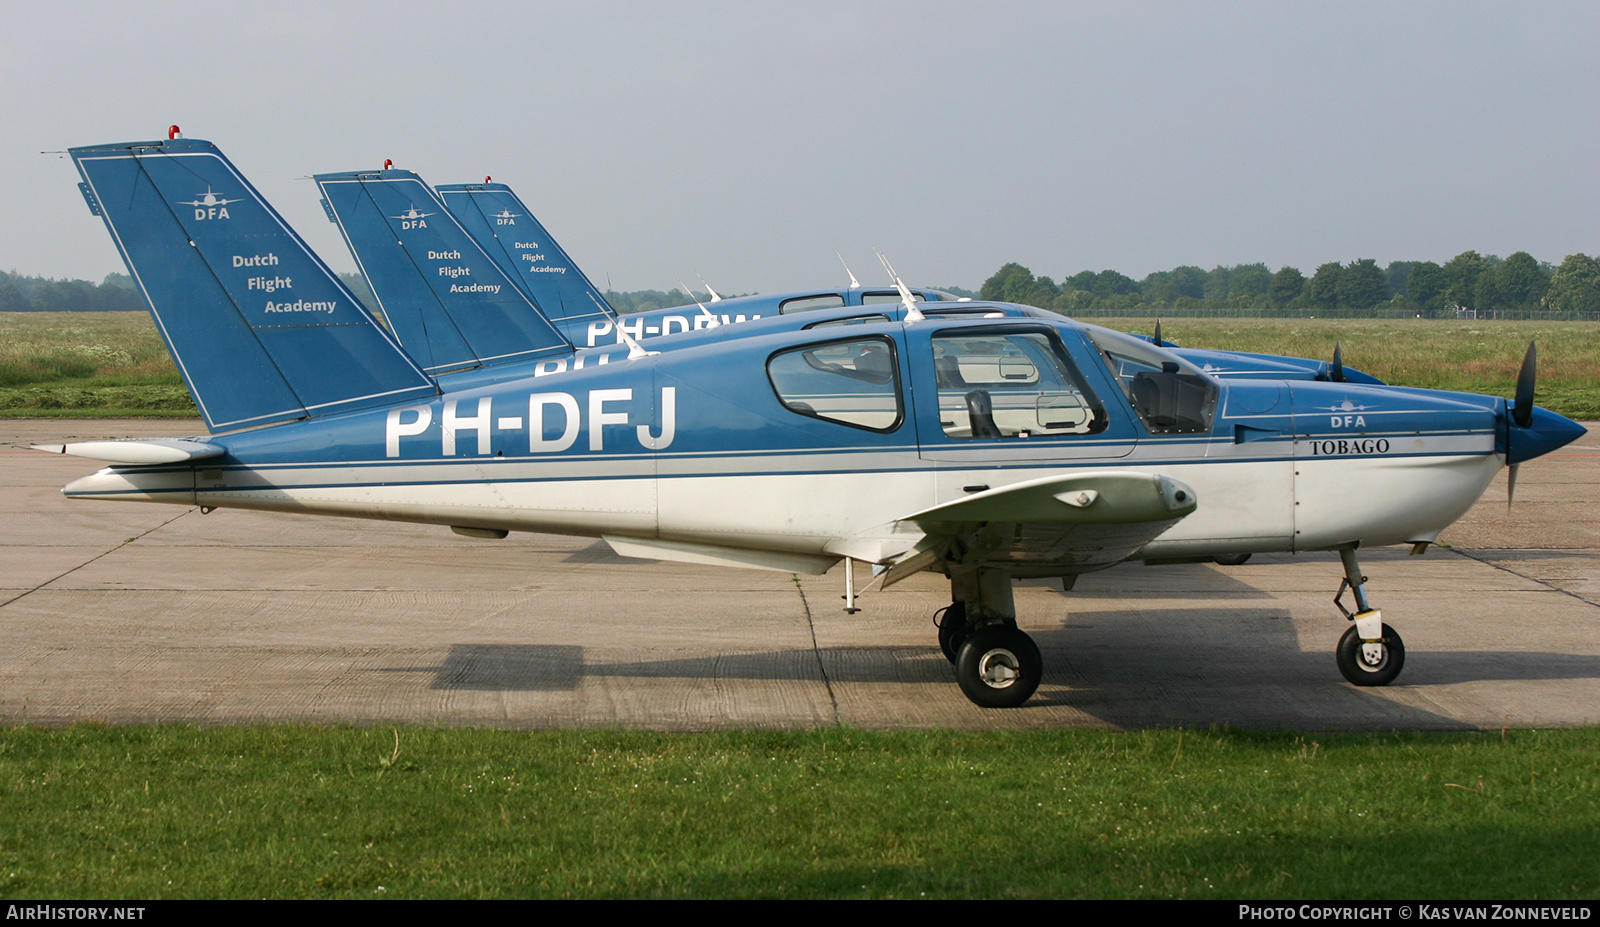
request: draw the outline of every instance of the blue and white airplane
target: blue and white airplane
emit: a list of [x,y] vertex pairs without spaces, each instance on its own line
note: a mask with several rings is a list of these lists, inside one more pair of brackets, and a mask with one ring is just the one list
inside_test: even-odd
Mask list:
[[[520,311],[549,319],[575,346],[628,345],[679,333],[719,327],[721,337],[738,337],[744,330],[724,326],[783,315],[795,329],[901,319],[907,299],[895,288],[864,288],[850,272],[851,287],[719,299],[714,309],[706,306],[666,308],[619,317],[585,275],[509,187],[491,183],[441,186],[436,192],[411,171],[385,169],[316,175],[325,210],[338,228],[400,341],[433,373],[475,367],[475,356],[461,345],[457,329],[479,325],[481,291],[510,294],[518,288],[528,301]],[[1380,384],[1374,377],[1332,361],[1183,348],[1161,340],[1158,323],[1154,341],[1216,376],[1282,379],[1314,379]],[[1011,304],[974,301],[938,291],[905,288],[927,316],[1060,318],[1056,312]],[[442,216],[431,223],[407,221],[416,201],[431,201]],[[668,350],[671,344],[651,344],[653,349]]]
[[[1402,543],[1424,548],[1471,506],[1500,467],[1533,459],[1581,436],[1582,426],[1533,405],[1532,351],[1514,404],[1496,397],[1312,380],[1219,379],[1148,341],[1055,317],[946,319],[907,310],[897,319],[808,329],[761,319],[736,339],[680,334],[697,342],[657,353],[575,348],[552,328],[503,347],[548,361],[545,376],[511,374],[518,364],[487,365],[476,375],[432,376],[397,344],[212,144],[180,139],[73,148],[89,207],[103,218],[200,408],[210,435],[46,447],[112,464],[66,486],[66,496],[306,513],[438,524],[477,538],[531,530],[602,538],[626,556],[822,574],[840,562],[868,561],[886,586],[925,569],[948,576],[952,597],[938,634],[963,693],[980,706],[1007,707],[1027,701],[1044,673],[1038,648],[1018,627],[1010,583],[1017,577],[1072,577],[1129,559],[1170,560],[1252,551],[1339,550],[1356,608],[1335,652],[1343,676],[1360,686],[1388,684],[1404,664],[1404,643],[1367,601],[1357,548]],[[185,203],[202,184],[230,202],[227,216]]]

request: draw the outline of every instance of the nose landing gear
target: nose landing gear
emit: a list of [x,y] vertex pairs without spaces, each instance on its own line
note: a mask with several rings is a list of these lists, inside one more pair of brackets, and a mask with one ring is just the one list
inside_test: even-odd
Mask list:
[[[1402,670],[1405,658],[1405,648],[1400,636],[1390,627],[1382,622],[1381,611],[1370,607],[1363,592],[1366,579],[1361,573],[1355,550],[1352,546],[1339,551],[1346,575],[1334,600],[1336,606],[1354,625],[1343,634],[1336,648],[1336,661],[1343,677],[1356,686],[1383,686],[1393,681]],[[1357,610],[1353,614],[1342,602],[1346,588],[1352,592]]]

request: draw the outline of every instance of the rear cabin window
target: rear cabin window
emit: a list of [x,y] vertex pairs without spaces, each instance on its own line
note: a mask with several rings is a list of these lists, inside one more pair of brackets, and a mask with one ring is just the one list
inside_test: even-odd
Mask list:
[[1006,318],[1006,312],[995,307],[981,307],[975,307],[940,309],[923,309],[924,314],[929,317],[965,319],[970,318]]
[[784,314],[830,308],[841,307],[845,305],[844,296],[837,294],[821,294],[816,296],[797,297],[782,301],[779,306],[779,314]]
[[804,330],[823,328],[882,323],[886,323],[890,321],[886,315],[878,314],[862,315],[811,323],[804,326]]
[[885,433],[898,427],[903,416],[898,365],[892,340],[876,337],[832,342],[779,352],[769,359],[767,367],[770,381],[779,401],[793,413]]
[[[864,293],[861,300],[861,305],[892,304],[898,304],[902,302],[902,298],[898,291],[877,291]],[[936,295],[921,291],[911,290],[912,295],[915,300],[921,302],[936,301],[940,298]]]
[[1056,337],[1049,332],[1008,330],[1001,332],[966,331],[935,334],[932,345],[941,427],[947,436],[962,439],[989,439],[1098,434],[1108,426],[1107,414]]

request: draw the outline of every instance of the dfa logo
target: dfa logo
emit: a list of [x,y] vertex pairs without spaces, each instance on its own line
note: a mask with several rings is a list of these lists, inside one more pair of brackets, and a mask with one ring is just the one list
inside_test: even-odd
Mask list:
[[496,226],[515,226],[515,218],[520,215],[512,213],[507,209],[503,209],[500,213],[494,214],[492,217],[495,221]]
[[428,228],[425,218],[435,214],[418,212],[412,204],[406,212],[400,215],[390,217],[401,221],[401,230],[406,230]]
[[186,201],[178,201],[178,205],[186,205],[194,208],[194,219],[198,221],[216,219],[227,219],[231,218],[226,207],[230,204],[240,201],[236,199],[227,199],[219,198],[208,185],[204,194],[198,194],[196,200]]

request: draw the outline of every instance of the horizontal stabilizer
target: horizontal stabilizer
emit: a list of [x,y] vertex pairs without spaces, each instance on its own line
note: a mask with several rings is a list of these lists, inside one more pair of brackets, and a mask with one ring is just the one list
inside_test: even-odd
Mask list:
[[644,559],[663,560],[817,575],[827,572],[841,558],[794,553],[766,551],[654,539],[628,538],[608,535],[603,538],[619,556]]
[[166,464],[220,457],[226,452],[224,447],[186,439],[138,439],[83,442],[60,445],[35,445],[32,449],[121,464]]
[[574,343],[587,344],[586,328],[593,323],[610,322],[616,315],[603,296],[507,185],[496,183],[439,186],[438,192],[447,209],[500,267]]
[[540,310],[452,216],[431,188],[410,171],[386,170],[315,175],[325,202],[398,339],[431,375],[572,353],[571,344],[553,327]]

